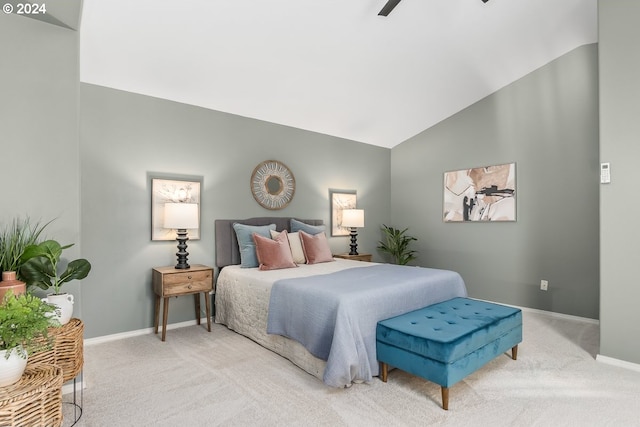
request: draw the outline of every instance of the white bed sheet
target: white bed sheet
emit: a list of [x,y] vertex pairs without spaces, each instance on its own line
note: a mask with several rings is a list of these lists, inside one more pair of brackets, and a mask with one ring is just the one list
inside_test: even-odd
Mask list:
[[287,278],[303,277],[320,274],[327,274],[354,267],[366,268],[376,264],[336,258],[334,262],[306,265],[301,265],[295,268],[265,271],[261,271],[256,268],[241,268],[237,265],[225,266],[217,277],[215,295],[215,322],[222,324],[286,358],[304,370],[322,381],[324,371],[326,366],[326,362],[313,356],[298,342],[282,336],[267,334],[267,319],[271,288],[275,281]]

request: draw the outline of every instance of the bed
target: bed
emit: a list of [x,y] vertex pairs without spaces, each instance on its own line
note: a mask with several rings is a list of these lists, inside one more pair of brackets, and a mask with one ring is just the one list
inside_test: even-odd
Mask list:
[[[460,275],[452,271],[364,262],[337,258],[312,264],[297,263],[294,268],[284,268],[265,271],[255,267],[243,266],[244,262],[234,224],[257,227],[275,224],[276,233],[285,230],[291,234],[291,217],[262,217],[238,220],[215,220],[216,265],[220,270],[216,281],[215,298],[215,322],[220,323],[284,357],[305,371],[333,387],[349,386],[354,382],[367,382],[380,373],[375,353],[375,328],[378,321],[459,296],[467,296],[466,287]],[[298,220],[312,228],[322,226],[322,220]]]

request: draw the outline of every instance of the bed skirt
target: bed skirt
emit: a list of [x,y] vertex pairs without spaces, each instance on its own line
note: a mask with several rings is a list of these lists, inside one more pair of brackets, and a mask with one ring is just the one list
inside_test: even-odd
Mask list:
[[[300,368],[322,381],[326,365],[326,361],[316,358],[307,351],[304,346],[296,341],[282,336],[267,334],[267,313],[269,298],[269,294],[260,289],[247,289],[233,286],[233,284],[220,283],[216,285],[215,304],[215,323],[226,325],[230,329],[249,338],[264,347],[284,357]],[[253,301],[249,305],[247,301]]]

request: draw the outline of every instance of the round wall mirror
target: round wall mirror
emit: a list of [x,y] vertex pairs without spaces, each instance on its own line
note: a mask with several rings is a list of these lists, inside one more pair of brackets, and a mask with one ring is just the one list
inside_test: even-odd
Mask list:
[[252,195],[257,202],[266,209],[275,210],[281,209],[287,206],[294,196],[295,190],[295,179],[288,167],[281,162],[273,160],[268,160],[257,165],[252,174],[250,183]]
[[266,191],[271,195],[278,195],[283,189],[283,183],[280,177],[274,176],[269,176],[266,182]]

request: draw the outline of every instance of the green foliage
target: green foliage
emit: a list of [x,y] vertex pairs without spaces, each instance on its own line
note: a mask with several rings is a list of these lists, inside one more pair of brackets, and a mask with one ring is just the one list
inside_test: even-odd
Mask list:
[[408,228],[401,230],[383,225],[382,229],[385,237],[385,241],[380,241],[378,248],[380,251],[388,253],[392,256],[395,264],[404,265],[416,258],[416,251],[409,248],[410,243],[417,240],[416,238],[405,234]]
[[5,295],[0,306],[0,350],[8,350],[5,355],[7,359],[13,350],[17,351],[21,357],[26,357],[25,353],[18,348],[19,345],[28,353],[33,353],[47,349],[50,345],[48,333],[48,328],[54,326],[60,326],[55,316],[57,307],[44,301],[30,293],[14,296],[10,289]]
[[63,250],[73,246],[73,244],[62,246],[55,240],[48,240],[36,245],[31,245],[25,248],[21,261],[23,262],[21,269],[22,279],[26,282],[29,287],[36,286],[44,290],[52,288],[55,294],[59,294],[61,286],[65,283],[75,279],[80,280],[86,278],[91,269],[91,264],[85,259],[77,259],[69,262],[66,268],[62,273],[58,275],[58,268]]
[[41,226],[39,222],[32,224],[29,218],[18,218],[13,220],[12,224],[4,226],[0,233],[0,271],[16,271],[18,279],[22,279],[20,272],[20,268],[22,264],[21,258],[26,247],[30,245],[37,244],[40,236],[44,229],[51,221],[50,221]]

